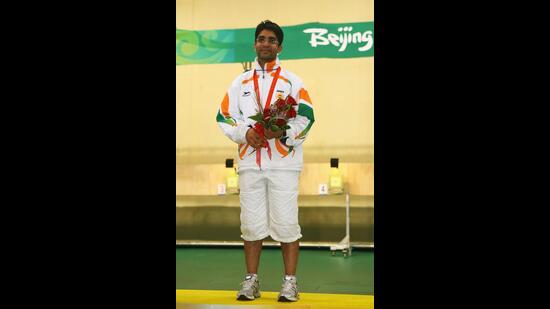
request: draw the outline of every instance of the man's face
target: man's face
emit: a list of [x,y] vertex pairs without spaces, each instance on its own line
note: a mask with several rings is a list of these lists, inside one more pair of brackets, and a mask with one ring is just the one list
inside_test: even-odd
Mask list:
[[254,45],[257,55],[258,59],[267,62],[273,61],[277,55],[282,49],[280,45],[274,32],[269,30],[263,29],[259,34]]

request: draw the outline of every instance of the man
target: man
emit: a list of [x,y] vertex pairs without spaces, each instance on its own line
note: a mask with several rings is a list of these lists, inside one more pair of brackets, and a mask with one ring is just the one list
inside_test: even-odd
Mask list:
[[[298,220],[298,182],[303,163],[302,145],[314,121],[313,106],[300,78],[281,67],[277,54],[281,52],[284,35],[282,29],[273,22],[265,20],[256,27],[254,47],[257,55],[253,69],[245,72],[235,79],[225,95],[217,115],[217,121],[224,134],[238,145],[238,166],[240,187],[241,225],[247,272],[237,295],[237,300],[253,300],[260,297],[258,273],[258,269],[263,239],[269,236],[274,240],[280,242],[283,255],[285,274],[278,301],[297,301],[299,297],[296,278],[296,271],[299,253],[299,240],[302,236]],[[249,118],[273,103],[279,98],[284,99],[290,95],[299,104],[294,107],[297,113],[295,118],[291,118],[288,123],[289,129],[276,132],[264,130],[264,138],[253,129],[255,122]],[[273,154],[270,158],[266,147],[262,147],[267,139]],[[261,154],[261,166],[256,161],[256,151]]]

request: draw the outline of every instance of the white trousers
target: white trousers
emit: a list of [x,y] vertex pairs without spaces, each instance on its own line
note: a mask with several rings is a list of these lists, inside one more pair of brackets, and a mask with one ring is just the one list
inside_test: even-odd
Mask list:
[[249,241],[254,241],[263,239],[269,236],[276,241],[286,243],[294,242],[302,237],[300,227],[298,221],[298,186],[300,171],[274,170],[265,170],[261,171],[251,170],[246,170],[239,173],[241,215],[240,213],[242,239]]

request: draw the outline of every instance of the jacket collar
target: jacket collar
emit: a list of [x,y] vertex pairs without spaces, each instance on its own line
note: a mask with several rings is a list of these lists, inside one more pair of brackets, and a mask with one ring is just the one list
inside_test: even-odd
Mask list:
[[[264,65],[265,66],[265,71],[268,72],[275,70],[280,67],[280,61],[278,57],[278,55],[273,61],[269,62]],[[258,62],[258,60],[256,56],[254,63],[255,65],[255,70],[259,71],[263,71],[264,69],[264,68],[262,68]]]

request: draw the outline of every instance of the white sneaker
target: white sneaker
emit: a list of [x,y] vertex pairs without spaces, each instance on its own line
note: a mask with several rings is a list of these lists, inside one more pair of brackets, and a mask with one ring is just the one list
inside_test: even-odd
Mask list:
[[298,300],[299,300],[299,296],[296,279],[297,278],[294,277],[290,278],[284,278],[282,288],[279,294],[278,299],[279,302],[294,302]]
[[256,298],[262,297],[259,291],[259,281],[256,276],[248,275],[246,277],[245,275],[245,280],[239,285],[241,285],[241,289],[240,290],[237,294],[237,300],[241,300],[246,301],[253,300]]

